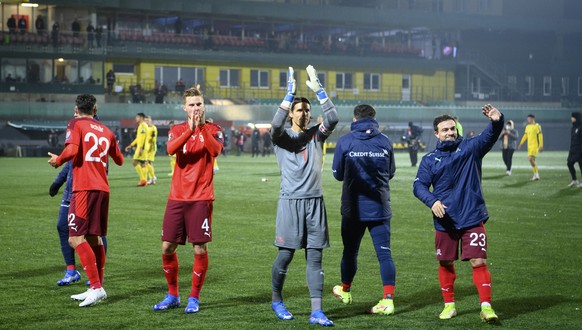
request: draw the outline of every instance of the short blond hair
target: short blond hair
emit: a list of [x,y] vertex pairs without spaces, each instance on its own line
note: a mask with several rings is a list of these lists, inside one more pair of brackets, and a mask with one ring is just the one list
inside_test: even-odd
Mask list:
[[186,103],[186,99],[189,97],[199,96],[203,98],[203,94],[201,91],[194,87],[193,87],[186,90],[185,91],[183,95],[183,100],[184,104]]

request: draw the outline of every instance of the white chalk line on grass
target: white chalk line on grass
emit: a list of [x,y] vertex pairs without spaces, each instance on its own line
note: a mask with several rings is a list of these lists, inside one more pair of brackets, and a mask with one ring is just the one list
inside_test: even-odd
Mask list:
[[[538,165],[538,168],[542,170],[563,170],[567,171],[568,169],[566,165],[561,166],[553,165]],[[506,169],[506,166],[502,164],[496,165],[489,164],[485,164],[484,163],[483,168],[492,169]],[[518,169],[531,169],[531,165],[513,165],[511,170]]]

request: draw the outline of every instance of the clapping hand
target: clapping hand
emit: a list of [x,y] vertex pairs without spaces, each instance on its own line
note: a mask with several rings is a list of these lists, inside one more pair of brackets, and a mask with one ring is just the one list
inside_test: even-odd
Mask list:
[[325,103],[328,99],[328,97],[322,85],[317,76],[317,73],[315,69],[312,65],[309,65],[306,69],[308,76],[309,79],[306,81],[306,85],[314,92],[315,92],[320,103],[321,104]]
[[294,71],[293,67],[288,67],[288,71],[287,92],[282,103],[281,104],[281,108],[285,109],[286,110],[291,110],[290,108],[296,94],[296,81],[294,77]]

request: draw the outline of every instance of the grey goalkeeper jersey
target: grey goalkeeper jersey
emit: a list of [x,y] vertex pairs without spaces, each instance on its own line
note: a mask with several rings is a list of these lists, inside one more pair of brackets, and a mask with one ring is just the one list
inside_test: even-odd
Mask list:
[[274,145],[274,149],[281,172],[281,180],[280,199],[298,199],[318,197],[322,197],[322,186],[321,182],[323,157],[323,144],[338,123],[338,117],[336,109],[330,99],[323,104],[324,121],[320,124],[314,126],[303,132],[296,132],[289,128],[284,128],[288,117],[288,112],[280,108],[277,111],[272,122],[271,134]]

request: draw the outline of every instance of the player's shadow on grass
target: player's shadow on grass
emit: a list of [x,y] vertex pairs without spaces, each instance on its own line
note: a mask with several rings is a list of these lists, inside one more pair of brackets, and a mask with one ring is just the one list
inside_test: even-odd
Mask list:
[[[55,278],[59,279],[61,278],[56,278],[63,275],[64,266],[52,266],[36,269],[25,269],[27,270],[20,269],[17,271],[12,272],[0,273],[0,280],[4,281],[5,280],[23,280],[27,278],[34,277],[42,277],[51,274],[55,274]],[[27,274],[24,277],[23,274]]]
[[574,302],[578,304],[582,302],[582,299],[570,299],[566,297],[557,295],[539,295],[541,296],[527,297],[515,297],[497,300],[494,299],[493,305],[501,320],[508,320],[517,317],[521,315],[535,312],[547,309],[566,303]]
[[[241,306],[247,304],[265,305],[270,308],[271,297],[271,293],[268,289],[267,291],[254,295],[239,295],[231,296],[225,300],[214,301],[210,301],[205,305],[204,309],[212,309],[230,307]],[[285,299],[287,299],[298,296],[304,296],[309,300],[309,292],[307,287],[293,287],[285,287],[283,294]]]
[[507,177],[507,175],[499,174],[501,175],[495,175],[483,177],[483,180],[497,180]]
[[525,180],[523,181],[519,181],[512,184],[508,184],[504,185],[504,188],[521,188],[533,182],[531,180],[525,181]]
[[582,193],[582,189],[580,188],[565,188],[556,192],[553,196],[553,197],[560,198],[567,197],[575,195],[578,195]]

